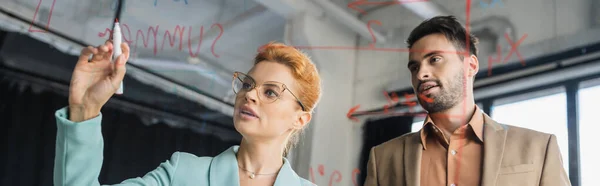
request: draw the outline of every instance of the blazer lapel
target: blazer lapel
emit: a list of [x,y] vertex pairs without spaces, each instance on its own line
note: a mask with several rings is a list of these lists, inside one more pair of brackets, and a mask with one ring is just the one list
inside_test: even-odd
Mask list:
[[239,174],[238,169],[237,160],[235,155],[239,147],[240,146],[233,146],[213,158],[210,166],[209,179],[209,185],[214,186],[225,186],[223,185],[232,186],[239,186]]
[[483,167],[482,182],[482,186],[491,186],[495,184],[498,174],[503,156],[504,151],[507,132],[506,126],[499,124],[494,121],[486,114],[484,114],[484,132],[483,136],[484,140]]
[[419,132],[412,134],[405,143],[404,150],[404,163],[407,168],[402,171],[405,173],[406,185],[420,185],[420,181],[421,163],[423,147],[420,138]]
[[285,158],[284,159],[284,163],[277,176],[274,186],[300,186],[301,181],[299,177],[293,170],[290,165],[289,161]]

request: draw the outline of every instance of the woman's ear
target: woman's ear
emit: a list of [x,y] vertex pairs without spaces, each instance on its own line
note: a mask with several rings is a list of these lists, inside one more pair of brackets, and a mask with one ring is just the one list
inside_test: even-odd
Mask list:
[[303,128],[304,126],[310,122],[312,115],[311,113],[302,111],[304,112],[302,112],[299,113],[297,118],[293,125],[293,128],[298,130]]

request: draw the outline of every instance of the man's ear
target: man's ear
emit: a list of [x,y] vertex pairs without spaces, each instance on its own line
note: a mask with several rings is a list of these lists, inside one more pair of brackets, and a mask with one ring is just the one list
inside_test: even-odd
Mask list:
[[293,128],[298,130],[303,128],[305,125],[309,123],[312,117],[312,114],[308,112],[300,112],[297,119],[296,120],[293,125]]
[[478,58],[474,55],[470,55],[469,59],[468,57],[467,65],[469,76],[473,78],[475,77],[479,70],[479,63]]

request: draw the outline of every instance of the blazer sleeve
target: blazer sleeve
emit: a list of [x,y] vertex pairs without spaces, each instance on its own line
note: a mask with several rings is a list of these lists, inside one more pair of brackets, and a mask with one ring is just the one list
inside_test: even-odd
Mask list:
[[378,186],[378,179],[376,166],[377,164],[376,160],[375,149],[377,147],[372,147],[374,148],[371,148],[368,162],[367,167],[367,172],[366,179],[364,185],[365,186]]
[[546,151],[545,157],[542,170],[540,182],[539,186],[571,186],[569,179],[563,166],[563,162],[562,158],[557,141],[555,134],[551,134],[548,141]]
[[[94,118],[84,121],[76,123],[68,120],[67,113],[67,106],[56,111],[55,115],[57,126],[57,130],[54,169],[54,177],[53,181],[55,186],[100,186],[98,179],[102,167],[103,159],[103,139],[101,131],[101,124],[102,114]],[[159,167],[142,177],[128,179],[116,185],[123,186],[170,186],[173,180],[177,167],[180,153],[175,152],[170,159],[160,164]]]

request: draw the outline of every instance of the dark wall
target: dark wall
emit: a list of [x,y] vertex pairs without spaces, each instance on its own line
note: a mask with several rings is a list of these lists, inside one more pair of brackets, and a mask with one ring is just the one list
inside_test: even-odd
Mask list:
[[[13,186],[46,185],[52,185],[56,132],[56,126],[54,114],[57,109],[68,105],[67,97],[50,91],[34,91],[38,85],[32,85],[23,80],[18,80],[0,72],[0,185]],[[141,176],[154,169],[162,162],[168,159],[174,151],[188,152],[200,156],[214,156],[233,145],[239,144],[239,141],[223,141],[214,136],[202,135],[193,132],[188,129],[175,129],[161,123],[149,126],[145,126],[137,115],[106,107],[102,111],[103,116],[102,129],[105,143],[104,162],[99,181],[103,184],[114,184],[128,178]]]
[[397,116],[395,117],[391,117],[374,121],[368,121],[363,127],[363,140],[364,140],[359,162],[360,168],[361,173],[358,180],[359,185],[363,185],[366,178],[367,173],[367,169],[366,169],[368,161],[371,148],[380,144],[387,141],[400,136],[407,133],[410,133],[413,121],[413,116]]

